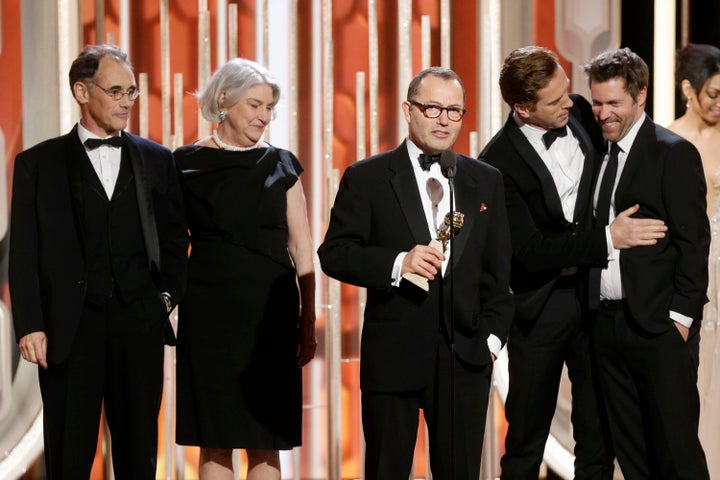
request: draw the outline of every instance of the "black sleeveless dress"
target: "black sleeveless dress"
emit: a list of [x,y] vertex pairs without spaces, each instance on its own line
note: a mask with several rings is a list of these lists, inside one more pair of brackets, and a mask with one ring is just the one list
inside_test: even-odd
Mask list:
[[301,370],[297,365],[296,355],[299,297],[295,271],[287,250],[288,230],[286,214],[286,193],[298,179],[303,168],[292,153],[272,147],[235,152],[191,145],[179,148],[174,154],[180,171],[191,238],[187,292],[179,307],[177,355],[177,404],[176,439],[178,444],[217,448],[290,449],[301,444],[302,389]]

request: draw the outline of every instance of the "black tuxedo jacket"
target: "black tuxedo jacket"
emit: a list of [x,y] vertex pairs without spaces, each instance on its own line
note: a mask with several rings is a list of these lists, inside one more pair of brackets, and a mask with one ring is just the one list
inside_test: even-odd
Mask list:
[[698,320],[702,319],[702,307],[707,300],[706,293],[708,282],[708,260],[710,237],[709,223],[706,211],[706,183],[700,155],[691,143],[655,123],[647,116],[630,149],[615,192],[615,211],[621,211],[637,203],[641,206],[635,217],[662,219],[668,227],[665,238],[659,240],[655,246],[620,250],[620,266],[624,290],[631,313],[641,327],[651,333],[660,333],[674,325],[667,312],[671,310]]
[[516,304],[515,320],[526,321],[534,320],[540,312],[561,270],[567,267],[605,266],[607,262],[607,244],[603,227],[593,228],[591,208],[594,170],[597,164],[598,148],[603,141],[588,102],[580,95],[570,94],[574,104],[571,110],[568,125],[578,140],[585,155],[584,164],[577,196],[573,222],[568,222],[564,216],[561,201],[551,173],[510,114],[504,126],[484,148],[479,158],[499,169],[503,176],[513,249],[511,284]]
[[[70,133],[41,143],[19,154],[15,162],[11,215],[9,281],[16,339],[32,332],[44,331],[48,338],[48,361],[60,362],[70,353],[86,295],[86,272],[83,224],[82,163],[89,161],[75,127]],[[161,145],[122,131],[131,161],[143,234],[148,257],[148,267],[158,292],[169,292],[175,303],[182,297],[185,288],[188,238],[183,205],[174,162],[170,151]]]
[[[369,158],[348,167],[343,176],[331,215],[330,224],[324,241],[318,251],[323,270],[330,276],[342,281],[367,288],[367,300],[361,350],[361,388],[377,391],[404,391],[417,389],[427,385],[428,372],[433,371],[440,329],[449,332],[450,295],[448,279],[449,265],[444,279],[431,281],[429,295],[417,297],[415,287],[391,287],[392,267],[398,254],[431,240],[411,162],[404,141],[398,148]],[[454,240],[453,268],[454,272],[454,338],[457,355],[466,363],[484,365],[492,362],[486,339],[494,333],[503,343],[507,338],[513,306],[508,287],[510,267],[510,245],[501,174],[495,169],[470,157],[458,155],[455,182],[455,209],[465,214],[464,225]]]

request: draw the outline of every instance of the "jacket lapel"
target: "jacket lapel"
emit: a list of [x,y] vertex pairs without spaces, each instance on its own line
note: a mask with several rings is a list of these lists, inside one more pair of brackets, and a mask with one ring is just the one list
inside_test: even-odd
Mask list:
[[656,144],[655,139],[655,133],[654,124],[647,114],[645,120],[641,126],[627,156],[615,193],[615,206],[619,211],[619,205],[624,205],[625,202],[617,200],[622,198],[622,193],[627,189],[644,157],[653,158],[654,154],[653,147]]
[[160,270],[160,253],[159,240],[154,211],[152,196],[145,166],[144,166],[142,154],[136,145],[131,136],[124,132],[121,133],[126,140],[126,143],[135,181],[138,206],[143,234],[148,258],[148,263],[151,271]]
[[83,190],[83,184],[82,161],[90,162],[85,149],[80,141],[76,125],[71,132],[65,138],[65,144],[66,164],[69,186],[73,208],[73,215],[75,228],[78,233],[78,237],[81,244],[81,250],[85,255],[85,240],[84,219],[85,208]]
[[407,151],[406,143],[404,141],[393,153],[389,163],[389,168],[393,173],[390,182],[406,221],[416,243],[427,245],[431,240],[414,172]]
[[574,219],[577,221],[589,216],[585,215],[587,211],[587,207],[591,198],[595,157],[597,153],[590,138],[578,120],[571,114],[569,117],[569,121],[568,125],[577,139],[584,154],[584,162],[574,210]]
[[464,222],[462,227],[453,239],[453,266],[457,266],[458,261],[461,258],[469,237],[468,232],[463,235],[463,231],[470,232],[477,217],[479,210],[477,203],[479,186],[476,181],[471,175],[469,168],[464,168],[464,163],[469,161],[458,154],[457,158],[459,175],[455,176],[454,183],[455,207],[456,211],[463,213],[464,217]]
[[564,218],[561,201],[556,187],[549,170],[515,122],[511,113],[507,120],[504,128],[506,133],[510,139],[510,144],[514,146],[520,156],[537,177],[541,185],[543,196],[549,212],[554,218]]

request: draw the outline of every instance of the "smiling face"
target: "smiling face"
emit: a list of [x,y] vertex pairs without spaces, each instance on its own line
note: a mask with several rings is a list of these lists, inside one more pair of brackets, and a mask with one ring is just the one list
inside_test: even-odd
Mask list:
[[687,92],[688,102],[689,108],[691,108],[701,117],[703,121],[710,125],[714,125],[720,123],[720,74],[716,74],[705,83],[699,93],[696,96],[687,82],[687,87],[683,81],[683,90]]
[[106,55],[100,59],[97,71],[93,79],[89,81],[77,81],[73,86],[73,91],[76,99],[80,105],[83,126],[96,135],[103,137],[110,135],[116,135],[126,127],[134,101],[130,99],[128,95],[123,95],[120,100],[113,100],[100,86],[108,90],[119,89],[126,92],[131,88],[137,88],[132,70],[126,65],[115,60],[112,56]]
[[624,138],[631,128],[642,116],[646,102],[647,88],[643,87],[639,92],[635,101],[625,87],[625,80],[618,77],[602,82],[591,81],[590,86],[593,112],[602,130],[602,134],[605,139],[612,142],[617,142]]
[[[419,108],[406,101],[401,105],[409,128],[408,138],[419,147],[424,153],[434,155],[451,148],[454,144],[459,134],[462,124],[462,118],[459,122],[449,121],[446,109],[437,118],[431,119],[427,118]],[[462,85],[456,79],[445,79],[435,75],[427,75],[421,81],[416,96],[410,100],[427,105],[434,105],[440,107],[455,107],[459,109],[465,108]]]
[[521,121],[532,126],[543,129],[548,130],[565,126],[568,122],[569,116],[569,110],[574,105],[568,95],[569,81],[562,67],[558,67],[547,85],[537,91],[537,100],[534,106],[518,105],[515,106],[515,112],[519,116]]
[[[272,87],[264,83],[255,85],[247,89],[241,98],[234,104],[226,109],[226,118],[218,125],[218,133],[223,140],[230,144],[244,147],[253,146],[261,139],[267,125],[272,118],[273,110],[275,106]],[[221,95],[220,104],[222,108],[223,95]]]

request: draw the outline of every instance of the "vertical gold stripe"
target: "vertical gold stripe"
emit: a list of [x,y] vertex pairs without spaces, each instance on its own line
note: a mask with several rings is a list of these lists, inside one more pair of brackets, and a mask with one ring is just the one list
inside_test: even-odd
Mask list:
[[298,100],[298,84],[299,80],[298,71],[298,44],[297,39],[298,31],[297,0],[290,0],[288,5],[289,11],[289,27],[290,33],[288,45],[289,49],[289,84],[287,96],[288,100],[289,126],[289,149],[298,155],[299,149],[298,111],[299,107]]
[[161,60],[161,102],[162,110],[161,114],[162,122],[162,143],[167,147],[171,147],[171,120],[170,97],[171,93],[170,76],[170,47],[169,24],[169,0],[160,0],[160,32],[161,50],[160,54]]
[[227,5],[227,0],[216,0],[216,36],[215,34],[216,42],[216,64],[218,68],[227,62],[227,51],[228,41],[227,29],[228,25],[227,20],[227,14],[228,10]]
[[356,160],[361,160],[366,156],[365,139],[365,130],[366,126],[365,121],[365,72],[356,72]]
[[144,72],[139,74],[138,87],[141,93],[139,100],[139,135],[147,138],[149,134],[149,89],[148,74]]
[[104,22],[105,18],[105,4],[104,0],[95,0],[95,11],[96,43],[103,43],[105,40],[105,26]]
[[[356,72],[356,160],[359,161],[366,157],[366,123],[365,100],[365,72]],[[367,300],[367,288],[358,287],[357,292],[357,303],[358,307],[357,318],[357,351],[360,352],[361,346],[361,334],[364,323],[364,313]],[[364,442],[362,436],[362,428],[357,431],[361,434],[356,440],[361,447],[361,455],[364,456]],[[358,398],[359,403],[362,398]]]
[[378,101],[379,74],[378,73],[379,56],[378,43],[378,24],[376,0],[368,0],[369,60],[369,69],[368,73],[369,87],[369,92],[370,152],[370,156],[379,153],[379,124]]
[[238,57],[238,7],[236,3],[232,3],[228,5],[228,58],[231,59]]
[[[328,479],[341,479],[341,392],[342,388],[340,364],[341,360],[341,307],[340,282],[331,278],[328,282],[328,299],[329,307],[325,333],[328,386],[328,446],[327,450],[328,460]],[[329,214],[332,202],[333,194],[337,189],[339,175],[337,169],[333,168],[333,112],[334,88],[332,10],[332,0],[322,0],[322,7],[322,90],[323,146],[324,170],[327,174],[327,197],[326,219]]]
[[497,82],[502,61],[501,52],[501,5],[500,0],[478,0],[478,9],[477,28],[478,34],[477,73],[478,77],[477,88],[478,99],[475,105],[479,131],[479,145],[485,145],[502,124],[502,99]]
[[120,28],[119,37],[119,45],[121,49],[127,53],[129,53],[131,44],[130,40],[130,0],[120,0],[119,11],[120,13],[119,18]]
[[174,73],[174,90],[173,94],[174,106],[174,127],[175,129],[173,137],[173,150],[184,144],[183,106],[183,73]]
[[430,15],[423,15],[421,18],[421,69],[425,69],[431,66],[431,32]]
[[690,31],[690,0],[681,0],[681,47],[685,46],[689,43]]
[[[412,77],[412,53],[411,32],[412,10],[412,0],[398,0],[398,79],[397,90],[399,99],[403,99],[403,92],[405,92]],[[398,143],[404,139],[407,135],[407,124],[402,113],[402,109],[398,107],[396,120],[398,129]]]
[[[67,82],[69,67],[79,52],[83,41],[81,37],[82,28],[80,22],[80,5],[78,0],[57,0],[57,60],[56,67],[57,76],[58,108],[58,133],[63,133],[71,129],[79,117],[79,108],[73,96],[65,94],[69,86]],[[28,137],[24,133],[24,138]]]
[[440,40],[441,44],[440,48],[441,56],[440,63],[442,67],[451,68],[451,32],[450,23],[451,19],[450,0],[440,0]]
[[[203,90],[209,81],[211,68],[210,65],[211,60],[210,47],[210,11],[204,10],[199,12],[198,19],[198,87],[199,91]],[[198,109],[198,138],[204,138],[210,134],[211,124],[202,115],[200,109]]]
[[471,131],[469,134],[469,155],[474,158],[477,158],[479,154],[479,137],[477,131]]

